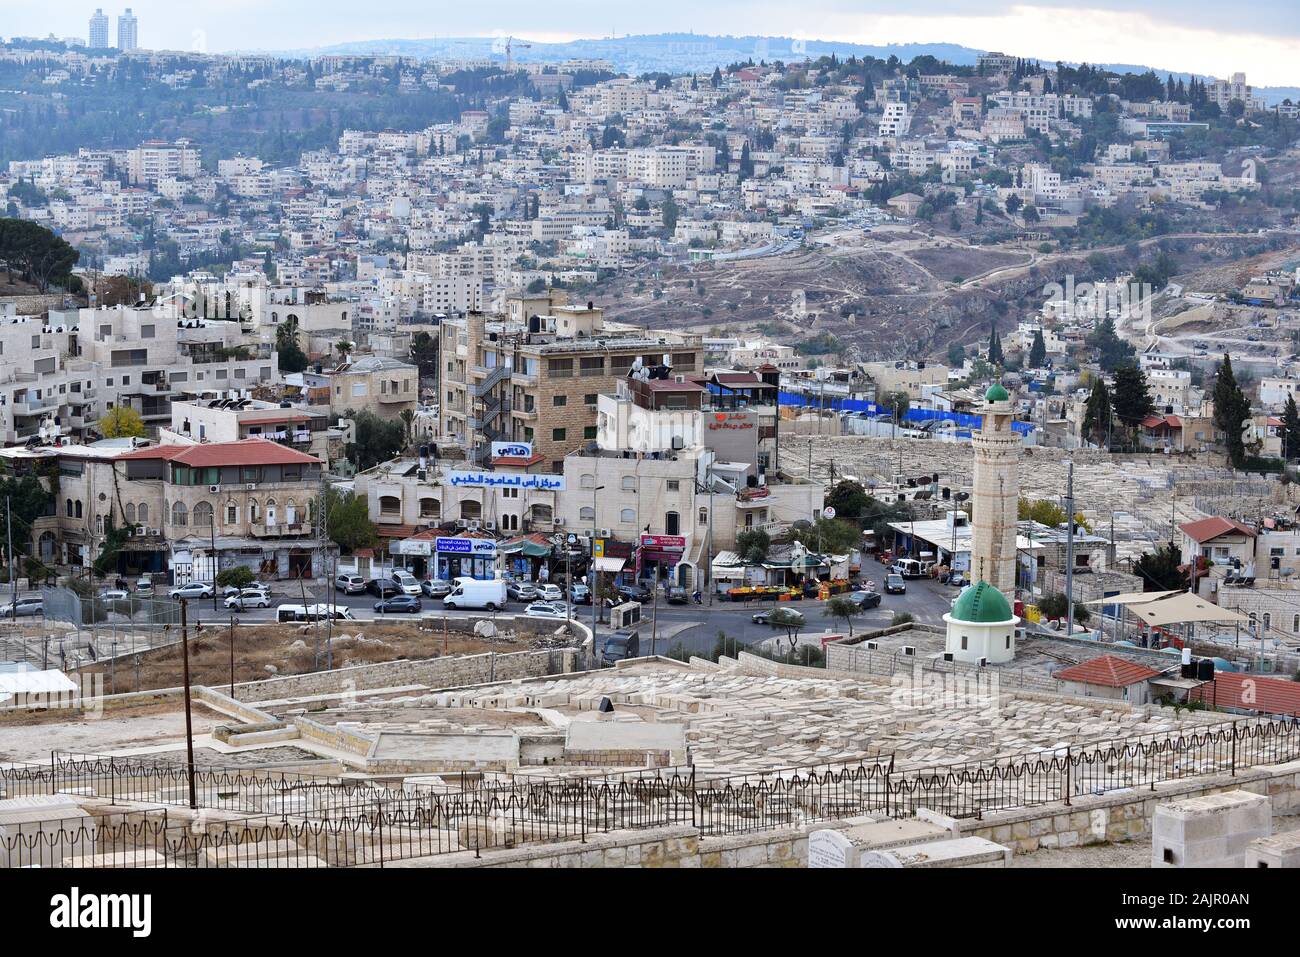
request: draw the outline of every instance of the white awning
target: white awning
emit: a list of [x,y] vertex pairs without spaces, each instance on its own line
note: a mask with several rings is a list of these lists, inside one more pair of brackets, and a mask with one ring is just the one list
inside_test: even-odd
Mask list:
[[1129,609],[1147,625],[1154,626],[1200,622],[1229,623],[1249,623],[1248,617],[1209,602],[1189,593],[1181,593],[1144,604],[1129,605]]
[[1129,593],[1123,593],[1108,597],[1090,600],[1082,604],[1095,605],[1124,605],[1145,604],[1181,593],[1181,590],[1168,590],[1164,591]]
[[617,573],[622,570],[627,561],[627,557],[597,557],[595,560],[595,571],[605,573]]

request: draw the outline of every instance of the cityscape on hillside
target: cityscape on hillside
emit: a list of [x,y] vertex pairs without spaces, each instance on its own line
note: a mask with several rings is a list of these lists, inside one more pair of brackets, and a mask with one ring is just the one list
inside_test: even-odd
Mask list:
[[691,35],[666,12],[661,32],[584,41],[480,34],[301,47],[279,30],[250,31],[241,51],[168,50],[152,5],[50,16],[48,35],[0,38],[0,865],[54,870],[174,868],[1105,868],[1135,870],[1300,868],[1300,84],[1259,86],[1250,61],[1222,77],[1189,62],[1125,68],[955,43]]

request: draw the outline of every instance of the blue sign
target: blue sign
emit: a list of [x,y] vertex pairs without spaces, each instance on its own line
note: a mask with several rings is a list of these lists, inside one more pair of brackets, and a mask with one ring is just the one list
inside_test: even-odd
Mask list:
[[506,457],[529,459],[533,454],[533,446],[529,443],[505,442],[492,442],[491,447],[491,454],[493,458]]
[[[780,404],[795,407],[821,408],[842,412],[862,412],[872,416],[889,416],[891,412],[883,407],[869,401],[826,397],[824,404],[818,398],[782,391],[779,395]],[[931,421],[950,421],[960,428],[974,429],[979,427],[981,420],[979,415],[912,407],[904,415],[901,424],[920,423]],[[1022,435],[1031,433],[1034,429],[1034,424],[1027,422],[1012,421],[1012,429]]]
[[480,557],[496,557],[496,542],[492,540],[457,537],[440,537],[435,540],[435,549],[438,553],[468,555]]

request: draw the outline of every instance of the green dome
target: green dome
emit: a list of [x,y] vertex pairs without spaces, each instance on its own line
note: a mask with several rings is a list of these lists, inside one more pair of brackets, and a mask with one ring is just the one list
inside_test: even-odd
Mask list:
[[994,383],[986,392],[984,397],[986,402],[990,403],[1007,401],[1010,397],[1008,391],[1000,384]]
[[985,581],[981,580],[960,595],[951,611],[951,617],[956,620],[974,623],[997,623],[1009,621],[1013,616],[1012,610],[1003,594]]

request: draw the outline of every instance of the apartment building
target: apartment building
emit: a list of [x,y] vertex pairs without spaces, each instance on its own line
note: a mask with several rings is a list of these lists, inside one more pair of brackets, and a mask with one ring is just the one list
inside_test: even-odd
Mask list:
[[155,186],[162,180],[168,178],[194,178],[201,172],[201,157],[198,149],[185,139],[179,139],[172,143],[151,141],[126,152],[126,170],[130,184]]
[[327,379],[332,413],[337,415],[367,411],[384,418],[396,418],[405,410],[415,411],[418,405],[419,391],[418,368],[414,365],[391,358],[370,355],[343,362],[334,370],[320,373]]
[[1258,112],[1264,109],[1263,99],[1255,95],[1252,87],[1246,83],[1246,74],[1242,72],[1233,73],[1231,80],[1216,80],[1206,85],[1206,95],[1209,100],[1219,106],[1220,110],[1227,112],[1234,101],[1240,102],[1247,112]]
[[602,310],[589,303],[585,307],[551,306],[546,314],[530,313],[523,323],[477,313],[445,320],[440,327],[441,378],[439,442],[460,448],[472,459],[482,460],[491,441],[528,442],[554,472],[562,472],[565,454],[596,438],[598,396],[636,368],[657,365],[671,368],[678,375],[702,370],[703,347],[699,336],[671,333],[650,333],[605,322]]
[[172,402],[170,426],[160,429],[160,441],[166,444],[224,443],[252,439],[272,441],[308,454],[324,463],[334,463],[344,457],[344,431],[331,425],[331,417],[327,412],[286,402],[276,403],[254,399],[245,391],[233,395],[228,392],[207,392],[195,398]]

